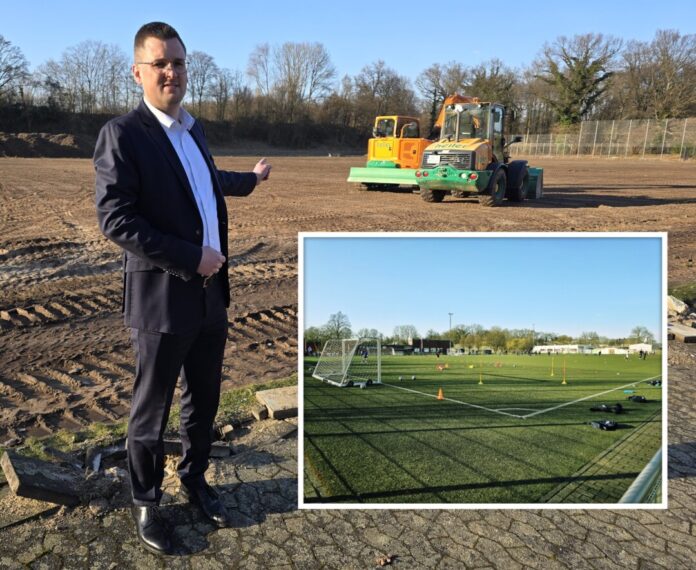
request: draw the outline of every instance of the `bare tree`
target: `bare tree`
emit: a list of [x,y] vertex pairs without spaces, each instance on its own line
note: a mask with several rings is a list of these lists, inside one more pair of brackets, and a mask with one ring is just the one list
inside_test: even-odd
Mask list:
[[643,326],[640,325],[633,328],[630,334],[629,339],[633,340],[637,342],[642,342],[651,343],[655,342],[655,338],[653,334],[650,330]]
[[349,338],[352,334],[348,317],[344,313],[340,312],[330,315],[328,322],[327,322],[322,328],[328,338],[335,339]]
[[98,41],[89,40],[68,48],[63,54],[60,61],[50,60],[38,68],[35,76],[45,91],[48,104],[53,105],[70,112],[93,113],[97,111],[106,111],[113,112],[126,106],[128,87],[131,82],[128,69],[128,59],[124,52],[115,45],[108,45]]
[[457,93],[463,94],[467,91],[468,81],[468,72],[463,65],[457,62],[452,61],[443,66],[437,63],[433,64],[419,75],[415,82],[424,100],[428,102],[430,118],[430,127],[433,127],[445,98],[449,95]]
[[378,330],[371,328],[363,328],[357,331],[356,336],[362,338],[378,338],[381,336]]
[[652,42],[630,42],[623,55],[625,66],[623,73],[624,85],[626,92],[625,113],[635,117],[652,117],[657,119],[691,116],[696,110],[696,38],[696,34],[681,35],[677,30],[658,30]]
[[218,68],[214,74],[210,92],[215,103],[215,116],[216,120],[225,121],[227,109],[232,96],[234,76],[230,70],[226,68]]
[[386,66],[385,61],[380,60],[376,62],[365,66],[354,79],[355,90],[356,122],[358,126],[366,129],[370,127],[375,116],[387,113],[392,114],[412,115],[416,114],[415,95],[406,78],[398,75],[394,70]]
[[303,112],[307,110],[309,105],[317,103],[331,92],[331,83],[336,73],[328,53],[322,44],[303,42],[299,43],[287,42],[281,46],[272,48],[267,44],[259,44],[249,58],[247,73],[256,86],[257,95],[274,104],[281,116],[282,120],[292,122]]
[[213,57],[206,53],[201,51],[193,51],[187,57],[187,62],[188,86],[191,100],[197,107],[196,113],[199,117],[202,116],[202,109],[204,97],[209,93],[215,77],[218,72],[218,68],[214,61]]
[[393,335],[398,341],[403,342],[407,342],[409,338],[412,339],[419,337],[418,331],[414,325],[399,325],[394,328]]
[[258,44],[250,55],[247,70],[247,74],[255,84],[257,95],[270,96],[272,81],[271,77],[270,48],[268,43]]
[[559,37],[553,44],[544,46],[541,57],[538,61],[540,79],[553,87],[553,95],[546,100],[556,112],[560,123],[565,125],[579,123],[589,112],[607,88],[607,81],[612,75],[616,56],[622,45],[621,40],[597,34],[589,33],[568,38],[564,36]]
[[14,46],[0,34],[0,100],[9,98],[15,87],[20,87],[28,76],[28,63],[21,50],[18,46]]

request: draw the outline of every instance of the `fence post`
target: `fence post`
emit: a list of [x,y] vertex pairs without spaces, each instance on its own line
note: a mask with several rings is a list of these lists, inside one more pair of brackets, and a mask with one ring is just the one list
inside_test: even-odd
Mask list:
[[668,124],[668,120],[670,119],[665,119],[665,128],[663,133],[663,137],[661,151],[660,158],[662,159],[663,156],[665,143],[667,130]]
[[529,128],[528,126],[525,140],[526,154],[531,154],[530,152],[529,133]]
[[536,147],[536,155],[539,156],[540,156],[539,149],[539,133],[537,133],[536,138],[535,149]]
[[[566,147],[567,143],[567,132],[564,136],[563,151],[562,155],[565,156]],[[682,145],[683,147],[683,142]]]
[[608,151],[608,154],[606,155],[610,156],[611,154],[611,149],[613,136],[615,123],[615,120],[612,120],[612,124],[610,136]]
[[596,121],[596,126],[593,144],[592,155],[593,157],[595,153],[595,151],[596,143],[598,131],[599,121]]
[[628,151],[630,143],[630,137],[632,124],[632,120],[629,120],[629,126],[628,131],[626,145],[625,154],[626,158],[628,155]]
[[582,133],[583,126],[583,122],[581,121],[580,131],[579,132],[578,143],[577,156],[581,155],[580,154],[580,149]]
[[685,119],[684,120],[684,125],[682,138],[681,142],[680,153],[679,155],[681,160],[682,158],[686,129],[688,118]]
[[648,132],[650,121],[650,119],[649,118],[646,124],[646,128],[644,142],[642,157],[644,160],[645,155],[647,140]]

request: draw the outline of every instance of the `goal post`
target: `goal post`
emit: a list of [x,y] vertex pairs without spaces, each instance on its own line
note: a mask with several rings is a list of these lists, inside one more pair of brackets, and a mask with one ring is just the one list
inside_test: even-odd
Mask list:
[[338,386],[344,387],[356,384],[368,384],[381,383],[381,342],[379,338],[366,338],[342,339],[329,339],[325,344],[312,375],[316,379]]

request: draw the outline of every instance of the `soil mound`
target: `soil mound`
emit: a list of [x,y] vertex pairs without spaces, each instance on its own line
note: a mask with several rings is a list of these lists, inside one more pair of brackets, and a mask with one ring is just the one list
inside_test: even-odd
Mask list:
[[83,135],[39,133],[8,133],[0,132],[0,156],[13,157],[77,158],[86,158],[92,156],[96,140],[91,137]]

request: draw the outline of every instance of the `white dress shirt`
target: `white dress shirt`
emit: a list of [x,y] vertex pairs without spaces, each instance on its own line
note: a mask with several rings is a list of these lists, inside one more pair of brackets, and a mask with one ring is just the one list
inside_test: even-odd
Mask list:
[[217,207],[212,184],[211,174],[198,146],[189,132],[196,120],[184,109],[180,107],[179,120],[175,119],[153,106],[145,97],[144,102],[160,123],[173,146],[184,169],[193,192],[201,219],[203,223],[203,245],[209,246],[217,251],[221,251],[218,222]]

